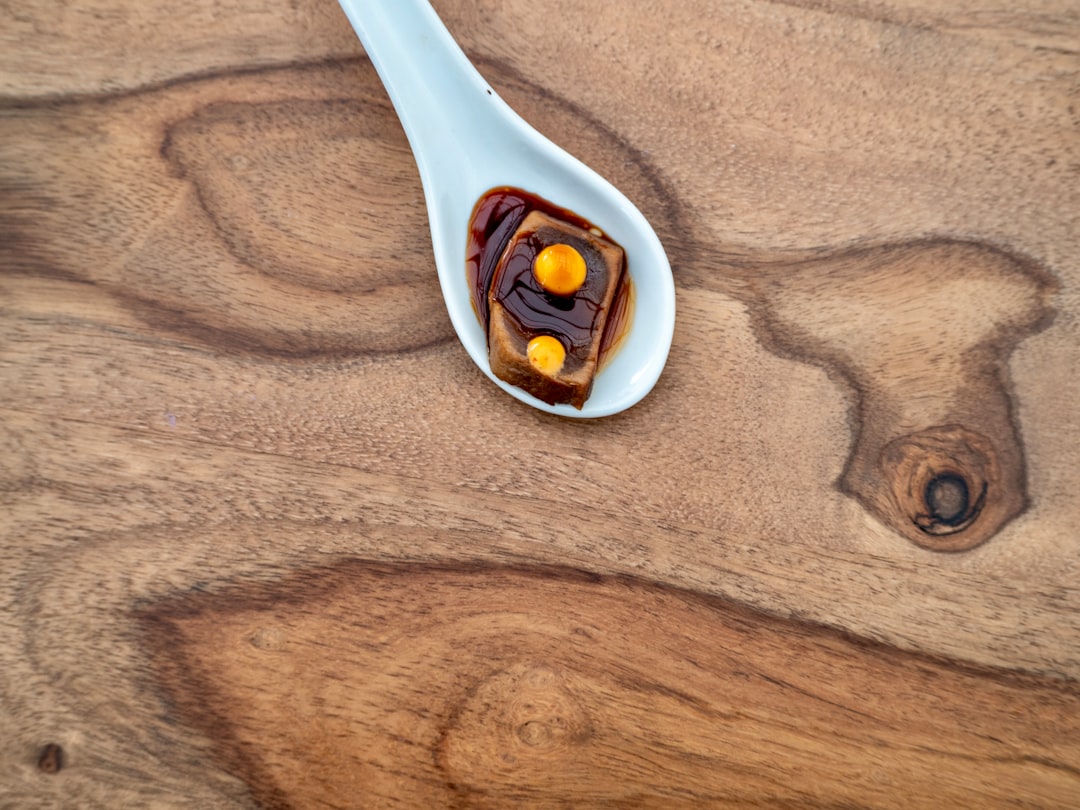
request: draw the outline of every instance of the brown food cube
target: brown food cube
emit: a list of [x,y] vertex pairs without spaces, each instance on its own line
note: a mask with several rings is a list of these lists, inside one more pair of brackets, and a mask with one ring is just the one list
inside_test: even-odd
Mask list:
[[[590,394],[598,363],[601,341],[611,307],[624,273],[625,261],[623,250],[609,240],[538,211],[531,211],[509,241],[495,269],[488,295],[489,313],[488,336],[489,363],[496,376],[550,404],[568,403],[580,409]],[[533,264],[538,254],[547,247],[555,244],[570,245],[584,259],[586,271],[584,284],[571,295],[556,295],[544,289],[533,275]],[[542,335],[549,335],[557,339],[565,351],[565,361],[556,373],[541,373],[530,361],[528,355],[529,340]]]

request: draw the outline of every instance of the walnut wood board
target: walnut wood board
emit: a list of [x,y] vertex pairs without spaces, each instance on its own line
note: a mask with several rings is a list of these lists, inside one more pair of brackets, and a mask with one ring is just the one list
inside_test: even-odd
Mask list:
[[540,414],[500,392],[471,363],[454,337],[437,287],[416,165],[382,87],[335,3],[93,0],[77,4],[7,4],[0,54],[0,808],[180,807],[1078,807],[1080,784],[1080,13],[1063,0],[1019,4],[887,2],[598,3],[437,0],[434,5],[494,88],[537,127],[621,186],[656,226],[676,272],[678,320],[669,364],[654,393],[625,414],[586,424]]

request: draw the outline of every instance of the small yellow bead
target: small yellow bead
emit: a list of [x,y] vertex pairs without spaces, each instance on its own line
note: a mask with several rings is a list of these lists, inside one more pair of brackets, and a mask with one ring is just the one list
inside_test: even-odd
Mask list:
[[583,286],[586,276],[586,262],[577,250],[567,244],[554,244],[545,248],[536,256],[533,266],[534,277],[545,290],[559,296],[570,296]]
[[551,377],[555,376],[561,369],[565,360],[565,349],[559,340],[549,335],[541,335],[530,340],[527,347],[527,356],[530,363],[535,369],[546,376]]

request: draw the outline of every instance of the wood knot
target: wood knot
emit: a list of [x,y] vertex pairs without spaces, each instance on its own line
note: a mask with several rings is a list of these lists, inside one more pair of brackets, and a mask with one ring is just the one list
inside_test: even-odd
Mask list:
[[443,736],[440,754],[441,763],[456,784],[464,785],[489,780],[493,771],[505,779],[523,779],[531,783],[541,772],[550,773],[578,759],[593,733],[588,715],[573,683],[573,676],[543,665],[521,664],[487,679],[474,690]]
[[949,471],[937,474],[927,485],[923,496],[929,514],[917,520],[918,525],[929,534],[945,534],[959,530],[976,517],[985,497],[985,484],[978,499],[973,504],[969,486],[962,474]]
[[528,672],[520,680],[515,691],[509,695],[505,707],[505,723],[514,728],[514,734],[520,743],[531,748],[557,749],[570,747],[588,740],[590,732],[586,718],[581,706],[564,682],[563,677],[552,670],[542,667]]
[[893,525],[906,527],[905,534],[920,546],[939,551],[960,551],[972,548],[988,539],[1010,515],[1003,513],[1009,499],[1003,495],[1001,469],[992,443],[985,437],[959,426],[949,425],[931,428],[899,438],[886,445],[880,456],[879,469],[890,490]]
[[887,526],[922,547],[944,551],[966,550],[987,541],[1027,505],[1024,451],[1017,425],[1014,395],[1006,375],[1009,355],[1024,338],[1045,329],[1054,318],[1053,298],[1061,286],[1049,272],[1030,259],[983,244],[953,240],[928,240],[852,249],[827,256],[747,266],[755,320],[768,345],[782,355],[821,365],[852,385],[857,401],[853,411],[854,443],[839,484],[842,491],[853,496]]
[[540,720],[528,720],[517,729],[518,736],[523,743],[530,746],[538,746],[550,744],[553,738],[553,731],[550,725]]
[[47,743],[40,751],[37,761],[37,767],[41,772],[49,774],[54,774],[60,771],[64,764],[64,753],[62,747],[56,743]]
[[248,638],[252,646],[260,650],[270,652],[280,651],[284,649],[286,642],[285,632],[280,627],[273,625],[265,625],[255,630]]

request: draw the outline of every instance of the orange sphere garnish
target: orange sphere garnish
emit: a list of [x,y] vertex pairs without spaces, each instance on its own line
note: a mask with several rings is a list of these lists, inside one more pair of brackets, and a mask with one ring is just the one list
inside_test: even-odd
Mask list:
[[546,376],[551,377],[555,376],[561,369],[565,360],[566,352],[561,342],[553,336],[547,335],[540,335],[530,340],[527,346],[527,356],[530,363],[535,369]]
[[551,245],[543,249],[536,257],[533,264],[533,274],[539,284],[550,293],[561,296],[570,296],[583,286],[586,276],[586,262],[578,251],[569,245],[559,243]]

